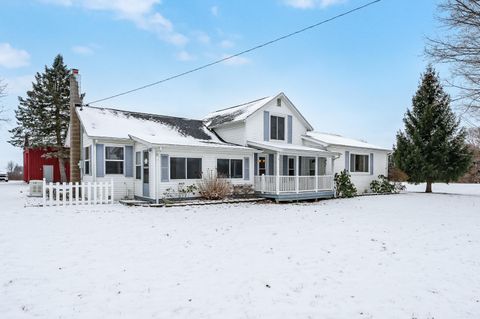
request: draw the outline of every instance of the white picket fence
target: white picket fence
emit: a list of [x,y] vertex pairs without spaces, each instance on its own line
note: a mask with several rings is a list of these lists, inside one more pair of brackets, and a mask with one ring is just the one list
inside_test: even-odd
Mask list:
[[83,205],[113,204],[114,192],[114,188],[113,179],[109,182],[63,183],[47,183],[44,178],[42,191],[43,193],[43,207],[52,206]]

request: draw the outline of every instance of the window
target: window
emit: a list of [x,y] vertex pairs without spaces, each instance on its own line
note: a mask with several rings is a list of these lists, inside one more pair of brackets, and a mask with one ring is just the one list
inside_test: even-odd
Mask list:
[[141,180],[142,176],[141,175],[141,152],[136,152],[135,155],[135,175],[136,179]]
[[369,155],[350,154],[350,171],[353,172],[369,172]]
[[202,159],[200,158],[188,158],[187,161],[187,179],[200,179],[202,176]]
[[313,157],[300,157],[300,176],[314,176],[315,174],[315,158]]
[[295,176],[295,158],[291,157],[289,157],[288,160],[288,176]]
[[90,175],[91,163],[90,165],[91,161],[90,146],[84,148],[84,174],[86,175]]
[[105,149],[105,166],[106,174],[123,174],[124,170],[124,148],[122,147],[112,147],[106,146]]
[[243,176],[243,160],[241,159],[217,159],[217,175],[222,178],[242,178]]
[[258,158],[258,172],[259,176],[266,175],[266,157],[262,156]]
[[186,158],[170,157],[170,179],[200,179],[202,175],[202,158]]
[[230,164],[230,160],[226,159],[217,159],[217,176],[221,178],[229,178],[229,176],[230,168],[229,170]]
[[326,175],[327,171],[327,159],[322,157],[321,157],[319,158],[318,159],[318,175]]
[[285,118],[283,117],[275,116],[271,116],[270,138],[274,140],[285,140]]
[[281,107],[282,103],[282,102],[281,98],[277,98],[277,106],[280,107]]
[[241,160],[236,159],[232,159],[230,165],[230,177],[233,178],[242,178],[243,176],[243,161]]

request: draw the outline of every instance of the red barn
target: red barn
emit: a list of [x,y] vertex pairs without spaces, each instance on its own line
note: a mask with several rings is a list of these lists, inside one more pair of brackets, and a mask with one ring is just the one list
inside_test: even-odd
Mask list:
[[[43,156],[47,153],[54,151],[54,148],[25,148],[23,153],[24,171],[24,182],[30,182],[30,180],[41,180],[46,177],[47,182],[61,182],[59,164],[58,159],[54,158],[47,158]],[[65,168],[68,182],[70,179],[70,170],[68,161],[66,161]]]

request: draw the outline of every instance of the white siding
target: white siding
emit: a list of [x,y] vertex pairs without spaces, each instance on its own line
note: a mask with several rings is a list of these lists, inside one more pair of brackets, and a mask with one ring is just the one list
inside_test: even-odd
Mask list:
[[223,127],[216,129],[215,130],[215,131],[224,141],[240,145],[244,145],[246,144],[245,133],[245,123],[237,123],[231,125],[227,127]]
[[102,144],[112,146],[118,146],[122,147],[126,145],[133,145],[133,142],[120,143],[114,140],[94,140],[89,138],[86,134],[82,134],[82,147],[84,147],[92,145],[91,164],[91,175],[82,175],[82,181],[87,182],[108,182],[113,180],[114,184],[114,200],[118,200],[126,198],[133,198],[134,194],[134,178],[128,178],[123,175],[107,175],[106,173],[104,177],[96,177],[96,144]]
[[[230,179],[231,183],[235,185],[253,184],[254,165],[253,152],[248,152],[248,153],[219,150],[194,149],[185,151],[177,148],[170,147],[159,151],[159,154],[166,154],[170,157],[179,157],[202,158],[202,168],[203,174],[207,174],[210,171],[216,171],[217,161],[218,158],[241,159],[243,160],[245,157],[249,157],[249,166],[250,178],[249,180],[239,179]],[[199,180],[171,180],[168,182],[161,182],[161,176],[159,176],[159,187],[158,192],[159,198],[162,198],[168,189],[171,188],[176,192],[181,184],[187,186],[189,185],[196,184]],[[160,159],[157,159],[157,165],[160,165]]]
[[339,173],[345,169],[350,169],[345,167],[345,151],[351,152],[349,153],[370,155],[372,152],[374,155],[374,171],[372,176],[369,171],[369,173],[359,173],[351,172],[351,180],[355,185],[359,194],[369,190],[370,182],[373,180],[377,179],[379,175],[388,175],[388,152],[386,151],[363,149],[355,148],[351,148],[336,146],[332,146],[327,148],[330,151],[337,152],[341,154],[339,158],[334,161],[334,172]]
[[302,135],[307,131],[307,127],[304,126],[302,122],[297,116],[288,103],[289,103],[286,99],[282,99],[282,105],[279,107],[275,98],[261,109],[250,116],[246,121],[245,140],[256,141],[264,141],[264,111],[268,111],[271,115],[285,117],[285,141],[274,141],[280,143],[287,143],[288,135],[288,115],[292,115],[292,144],[302,145],[301,135]]

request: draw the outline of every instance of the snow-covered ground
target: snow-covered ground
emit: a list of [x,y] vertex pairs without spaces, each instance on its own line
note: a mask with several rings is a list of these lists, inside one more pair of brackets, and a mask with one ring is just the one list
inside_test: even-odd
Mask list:
[[[24,208],[26,185],[10,183],[0,185],[0,318],[326,318],[480,318],[480,185],[468,186],[467,195],[408,193],[389,196],[368,196],[344,200],[333,200],[304,204],[251,204],[177,208],[129,208],[117,205],[109,206],[61,208]],[[464,194],[464,186],[446,186],[450,193]]]

